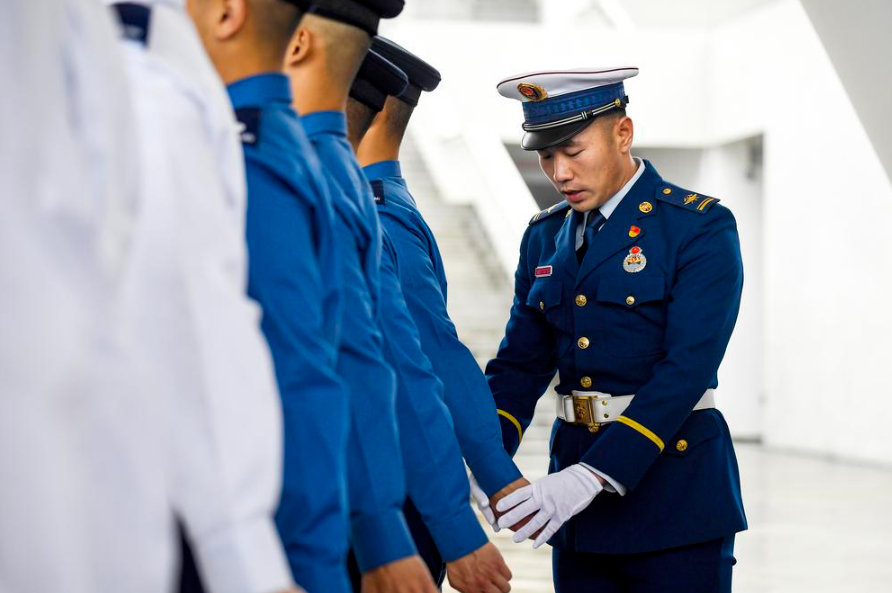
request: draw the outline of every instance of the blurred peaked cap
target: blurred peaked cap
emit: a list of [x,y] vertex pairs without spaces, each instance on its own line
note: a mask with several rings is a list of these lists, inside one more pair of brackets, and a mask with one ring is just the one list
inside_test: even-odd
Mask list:
[[375,51],[370,49],[361,65],[350,91],[350,96],[378,113],[382,110],[388,96],[398,96],[406,90],[409,82],[405,73],[396,65]]
[[587,127],[598,116],[618,108],[625,108],[629,101],[624,88],[623,81],[638,74],[638,67],[621,67],[617,68],[586,68],[566,70],[554,70],[521,74],[506,78],[497,85],[498,92],[503,96],[521,101],[523,105],[524,117],[523,129],[526,133],[522,141],[522,147],[526,150],[539,150],[557,145],[573,137]]
[[372,37],[376,34],[380,18],[393,18],[399,15],[404,7],[404,0],[308,0],[311,5],[309,12],[362,29]]
[[436,89],[442,79],[438,70],[420,58],[394,42],[385,38],[378,36],[372,40],[372,49],[392,62],[406,73],[410,85],[406,89],[398,98],[413,106],[417,105],[421,92],[430,92]]
[[312,0],[281,0],[287,3],[295,6],[302,11],[305,12],[309,10],[312,4]]

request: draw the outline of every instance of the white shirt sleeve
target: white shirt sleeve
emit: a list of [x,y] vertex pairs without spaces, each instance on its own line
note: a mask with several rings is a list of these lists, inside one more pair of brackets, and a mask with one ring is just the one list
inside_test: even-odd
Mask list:
[[[131,42],[125,46],[134,92],[144,170],[143,193],[128,299],[135,323],[135,338],[142,344],[143,356],[158,395],[168,394],[170,462],[172,473],[172,500],[184,525],[205,584],[210,593],[263,593],[293,587],[290,571],[273,519],[282,485],[282,417],[271,357],[259,327],[260,310],[246,295],[246,253],[243,209],[234,208],[217,164],[219,147],[213,145],[200,88],[186,86],[193,78],[171,71],[169,59],[198,47],[193,27],[179,27],[177,19],[187,19],[182,11],[154,6],[151,35],[190,34],[188,39],[155,38],[160,46],[180,48],[159,59]],[[223,122],[234,132],[226,138],[232,150],[241,153],[233,122]]]
[[617,493],[621,496],[625,496],[627,490],[623,485],[606,474],[594,468],[587,463],[581,462],[580,464],[602,478],[607,482],[604,486],[605,491],[613,493]]

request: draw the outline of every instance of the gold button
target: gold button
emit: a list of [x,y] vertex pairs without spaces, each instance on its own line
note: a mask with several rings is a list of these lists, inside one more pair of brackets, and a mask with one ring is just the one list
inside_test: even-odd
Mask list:
[[540,301],[539,304],[539,306],[540,310],[544,310],[545,306],[544,302]]
[[585,337],[580,337],[578,340],[578,345],[579,349],[583,349],[583,350],[588,348],[590,344],[589,339]]
[[585,376],[581,378],[580,383],[583,388],[590,388],[592,385],[592,381],[591,377],[587,376]]
[[634,297],[635,296],[629,295],[626,299],[625,301],[627,305],[632,306],[636,301]]
[[667,187],[663,189],[663,193],[666,195],[668,195],[672,193],[672,189]]
[[652,211],[653,209],[653,205],[649,202],[642,202],[639,206],[639,210],[643,213],[648,213]]
[[601,399],[602,406],[606,406],[605,407],[608,405],[608,401],[607,399],[603,399],[602,401]]
[[682,452],[686,451],[688,447],[688,443],[686,440],[682,439],[677,442],[676,447],[677,451]]
[[585,295],[580,294],[576,296],[575,301],[578,307],[584,307],[587,303],[587,299]]

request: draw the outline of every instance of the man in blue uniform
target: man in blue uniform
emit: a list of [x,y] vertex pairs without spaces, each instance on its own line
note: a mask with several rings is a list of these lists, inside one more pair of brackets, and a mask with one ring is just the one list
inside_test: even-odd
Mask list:
[[[358,67],[370,68],[366,54],[373,29],[360,23],[360,13],[344,3],[319,1],[299,26],[286,57],[286,71],[290,76],[305,130],[337,187],[334,196],[343,245],[348,246],[344,258],[353,270],[345,288],[352,309],[362,302],[363,319],[350,319],[351,335],[360,330],[376,337],[351,358],[367,358],[367,368],[395,369],[397,382],[396,410],[393,405],[393,379],[380,372],[375,376],[346,360],[342,370],[356,401],[349,462],[351,511],[354,526],[353,549],[364,592],[387,579],[402,587],[406,578],[393,575],[406,551],[397,549],[395,527],[383,529],[382,502],[386,502],[389,513],[398,512],[406,495],[389,486],[403,482],[399,454],[381,448],[380,440],[396,436],[369,430],[384,425],[395,431],[394,418],[398,423],[408,494],[415,504],[407,503],[406,511],[411,525],[419,511],[444,548],[449,563],[450,581],[459,591],[498,590],[507,592],[510,575],[498,552],[488,541],[467,502],[468,489],[460,452],[442,396],[442,387],[420,347],[417,331],[406,309],[399,283],[397,255],[388,237],[382,234],[371,192],[346,138],[345,102]],[[406,86],[405,75],[379,58],[372,62],[398,93]],[[358,345],[344,335],[341,358]],[[389,488],[386,500],[375,501],[373,493]],[[443,573],[439,565],[433,575],[441,582]],[[358,573],[353,586],[360,589]]]
[[634,127],[624,110],[628,101],[622,80],[637,74],[636,67],[542,72],[507,78],[497,87],[502,95],[522,101],[525,115],[523,148],[538,151],[541,167],[566,200],[534,216],[522,240],[511,315],[497,357],[486,366],[487,377],[499,409],[505,447],[513,454],[532,418],[535,404],[558,372],[558,416],[552,433],[550,475],[499,501],[500,525],[516,528],[515,542],[533,536],[536,544],[552,543],[556,591],[727,593],[731,588],[734,534],[746,528],[736,460],[727,425],[715,406],[716,375],[737,318],[743,277],[736,225],[732,214],[715,199],[663,181],[652,164],[630,156]]
[[[501,437],[492,397],[484,376],[470,351],[459,339],[446,307],[447,285],[443,264],[436,241],[410,193],[400,170],[399,151],[406,128],[422,92],[432,92],[439,84],[440,76],[436,69],[393,42],[377,36],[372,42],[372,50],[386,56],[406,72],[410,83],[404,92],[389,97],[359,145],[358,157],[373,185],[382,225],[393,240],[401,261],[401,280],[409,311],[420,332],[422,348],[433,364],[434,370],[445,386],[445,400],[454,419],[456,434],[467,462],[487,493],[498,498],[527,483],[501,445]],[[363,76],[362,71],[354,86],[351,113],[361,114],[363,109],[374,114],[374,97],[369,95],[368,87],[374,84],[374,76]],[[488,503],[487,495],[482,495],[482,501]]]
[[280,73],[282,56],[303,11],[282,0],[189,0],[189,10],[211,58],[228,88],[230,98],[241,123],[248,185],[247,236],[249,256],[248,292],[263,308],[262,328],[270,345],[283,406],[285,455],[283,493],[275,519],[296,582],[310,593],[345,593],[351,590],[345,568],[348,541],[346,495],[347,393],[336,372],[338,334],[341,326],[340,274],[336,273],[339,255],[329,190],[322,181],[321,166],[292,108],[288,79]]

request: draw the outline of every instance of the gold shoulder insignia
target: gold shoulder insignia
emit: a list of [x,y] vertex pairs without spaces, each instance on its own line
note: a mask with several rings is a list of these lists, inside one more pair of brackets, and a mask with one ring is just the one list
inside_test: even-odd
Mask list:
[[674,185],[664,183],[659,186],[655,193],[655,197],[660,200],[688,210],[704,213],[721,200],[686,190]]
[[551,216],[556,213],[561,212],[568,208],[569,208],[569,203],[563,200],[562,202],[555,204],[533,216],[529,223],[531,225],[541,221]]

